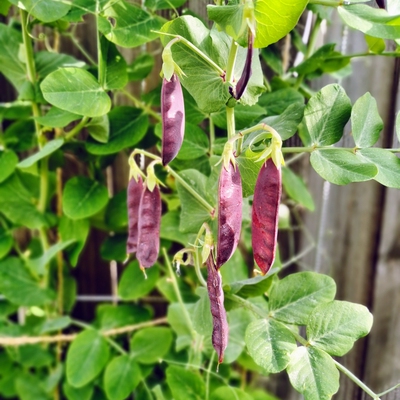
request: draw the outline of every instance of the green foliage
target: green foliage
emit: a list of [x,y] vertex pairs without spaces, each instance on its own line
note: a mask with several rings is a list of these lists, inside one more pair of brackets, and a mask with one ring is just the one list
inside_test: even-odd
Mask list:
[[[351,73],[352,54],[342,54],[333,43],[314,47],[321,19],[331,19],[328,6],[310,4],[305,0],[241,0],[217,1],[207,7],[208,21],[202,21],[190,10],[176,10],[187,2],[182,0],[106,1],[11,0],[0,3],[0,48],[0,74],[16,91],[15,97],[0,105],[0,397],[27,400],[65,398],[69,400],[170,399],[180,400],[203,399],[277,400],[258,385],[259,376],[286,371],[292,386],[308,400],[330,399],[339,389],[339,370],[354,380],[354,376],[332,357],[341,357],[351,350],[356,340],[370,333],[373,317],[365,306],[335,299],[336,285],[331,277],[313,272],[280,273],[289,263],[295,269],[301,254],[285,259],[288,252],[278,249],[274,264],[265,276],[255,272],[250,226],[254,188],[260,168],[270,155],[279,166],[281,151],[287,163],[282,169],[282,208],[287,214],[278,222],[297,249],[297,231],[303,227],[301,214],[317,208],[292,154],[307,153],[312,167],[323,179],[338,185],[374,180],[390,188],[400,188],[399,149],[380,148],[383,123],[375,98],[367,92],[352,103],[340,84],[328,84],[315,93],[308,81],[320,76],[343,77]],[[218,194],[220,170],[230,160],[239,169],[242,181],[242,230],[238,248],[220,271],[222,286],[218,307],[225,307],[229,329],[223,363],[217,366],[214,351],[220,328],[207,290],[205,260],[214,256],[218,243]],[[141,173],[149,188],[160,185],[162,208],[160,233],[160,256],[153,267],[141,270],[135,254],[126,254],[129,222],[127,184]],[[364,4],[336,5],[344,24],[364,33],[370,55],[398,56],[398,51],[386,52],[386,39],[400,41],[400,9],[391,2],[388,13]],[[164,167],[159,156],[168,104],[160,104],[161,62],[171,65],[183,87],[186,137],[174,160]],[[77,295],[85,295],[81,279],[103,279],[102,270],[109,261],[114,281],[103,286],[117,288],[113,302],[96,303],[93,321],[76,321]],[[306,6],[318,17],[308,43],[303,43],[296,26]],[[295,51],[303,52],[304,60],[294,67],[276,42],[288,35]],[[245,69],[251,76],[240,100],[233,95]],[[251,62],[247,59],[249,30],[255,32],[255,46]],[[76,48],[75,56],[58,52],[66,40]],[[88,38],[77,37],[77,24],[81,24]],[[96,52],[83,48],[88,42],[96,43]],[[400,113],[394,129],[400,141]],[[90,270],[92,258],[97,263],[95,272]],[[350,147],[343,147],[351,131]]]

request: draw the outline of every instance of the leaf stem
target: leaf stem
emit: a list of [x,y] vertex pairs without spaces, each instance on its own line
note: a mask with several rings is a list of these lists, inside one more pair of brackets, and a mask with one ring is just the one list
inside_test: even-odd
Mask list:
[[196,334],[194,330],[192,322],[184,303],[180,292],[176,277],[173,270],[167,253],[165,248],[162,249],[162,250],[166,265],[167,265],[168,270],[173,287],[179,303],[181,307],[182,311],[182,313],[186,321],[188,327],[191,333],[192,338],[196,340]]
[[215,141],[215,126],[213,121],[211,115],[209,115],[209,154],[211,158],[213,155],[213,149]]
[[[361,149],[356,147],[350,148],[345,147],[323,146],[318,146],[314,145],[316,146],[302,147],[283,147],[282,150],[283,153],[310,153],[316,150],[341,150],[351,152],[356,154],[357,150],[363,150]],[[394,153],[400,153],[400,148],[384,148],[381,150],[385,150]]]
[[210,385],[210,381],[211,371],[215,356],[216,352],[213,351],[209,362],[209,365],[206,371],[206,389],[205,400],[209,400]]
[[[344,1],[326,0],[309,0],[309,4],[314,4],[326,6],[336,7],[344,5],[345,2]],[[351,4],[351,2],[349,1],[345,3]]]
[[134,103],[135,107],[142,109],[145,113],[151,116],[157,120],[159,122],[163,121],[162,120],[160,114],[153,110],[148,106],[135,97],[125,89],[121,89],[120,91]]
[[333,361],[338,369],[361,388],[361,389],[375,400],[380,400],[380,396],[376,394],[369,388],[359,379],[350,371],[340,363],[333,359]]
[[[225,71],[220,67],[208,56],[204,53],[188,40],[180,35],[176,35],[164,32],[156,31],[151,31],[153,32],[162,35],[164,35],[176,38],[180,42],[181,42],[204,60],[218,72],[221,77],[225,75]],[[174,44],[177,43],[176,41]]]
[[207,210],[210,214],[212,218],[214,217],[215,213],[215,208],[211,205],[196,191],[176,172],[168,166],[166,168],[168,173],[170,173],[175,179],[180,184]]
[[80,133],[80,132],[89,120],[89,117],[85,116],[84,116],[80,122],[73,128],[68,132],[67,131],[65,135],[65,139],[66,141],[70,140],[75,136]]
[[400,383],[394,386],[389,389],[388,389],[383,392],[378,394],[377,396],[381,397],[400,387]]
[[106,75],[106,63],[104,57],[105,56],[102,51],[101,40],[101,34],[99,28],[99,17],[100,9],[99,0],[96,0],[96,30],[97,52],[98,74],[98,81],[101,87],[104,87],[105,83]]

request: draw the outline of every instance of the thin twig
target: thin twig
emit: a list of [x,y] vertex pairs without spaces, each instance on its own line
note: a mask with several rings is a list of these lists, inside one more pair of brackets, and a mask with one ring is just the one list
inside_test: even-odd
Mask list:
[[[49,336],[42,336],[32,337],[28,336],[14,337],[0,337],[0,346],[20,346],[28,344],[49,343],[68,342],[72,342],[76,338],[78,334],[59,334],[61,335]],[[106,331],[100,332],[102,335],[107,337],[132,332],[146,327],[163,324],[167,323],[167,318],[165,317],[154,320],[112,329]]]

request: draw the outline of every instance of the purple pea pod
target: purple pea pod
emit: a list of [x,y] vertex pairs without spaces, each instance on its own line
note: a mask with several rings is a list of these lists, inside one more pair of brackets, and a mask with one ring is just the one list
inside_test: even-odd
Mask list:
[[240,238],[242,219],[242,183],[238,166],[234,167],[230,161],[227,169],[223,166],[219,177],[218,202],[219,206],[218,211],[218,235],[217,248],[216,267],[219,268],[230,259],[237,247]]
[[254,258],[258,266],[265,275],[268,272],[272,265],[275,258],[276,247],[277,243],[278,221],[278,216],[281,193],[281,169],[276,167],[272,159],[269,157],[261,168],[256,183],[254,193],[252,209],[252,245]]
[[128,237],[126,249],[128,255],[136,252],[137,248],[138,236],[138,229],[139,209],[140,201],[142,194],[144,188],[143,181],[140,174],[136,182],[135,178],[131,178],[128,185],[127,194],[128,218]]
[[161,199],[159,187],[156,185],[151,192],[146,185],[142,193],[139,209],[138,228],[138,237],[137,252],[136,256],[141,268],[148,268],[155,264],[159,255],[160,240],[161,205]]
[[173,74],[169,82],[164,77],[162,86],[161,97],[162,132],[162,148],[161,153],[163,166],[165,166],[175,158],[179,151],[183,142],[185,125],[185,115],[183,94],[179,79],[176,74]]
[[224,306],[224,294],[222,288],[222,283],[220,274],[214,262],[212,254],[210,254],[207,260],[207,268],[208,272],[207,281],[207,286],[210,303],[211,312],[213,321],[212,344],[218,356],[218,364],[222,363],[224,356],[224,352],[228,343],[228,334],[229,330],[226,313]]
[[241,76],[239,80],[236,85],[236,87],[233,93],[233,97],[237,100],[241,98],[246,88],[252,73],[251,66],[252,62],[253,52],[254,37],[252,32],[249,28],[248,35],[248,49],[245,63],[243,71]]

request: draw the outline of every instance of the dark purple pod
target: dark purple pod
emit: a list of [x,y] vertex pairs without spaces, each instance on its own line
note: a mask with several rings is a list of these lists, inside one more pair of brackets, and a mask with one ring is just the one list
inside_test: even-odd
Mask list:
[[252,245],[254,258],[258,266],[265,275],[268,272],[274,262],[277,242],[278,222],[278,216],[281,193],[281,169],[278,169],[271,158],[266,160],[259,173],[255,187],[252,208]]
[[252,73],[251,67],[253,54],[253,50],[254,38],[252,33],[249,28],[248,41],[248,47],[246,59],[243,71],[241,76],[239,80],[236,85],[234,93],[235,100],[239,100],[243,94],[246,88]]
[[230,259],[236,249],[240,238],[242,219],[242,185],[241,178],[238,166],[234,167],[230,161],[228,168],[222,167],[219,179],[218,200],[218,229],[217,252],[216,265],[218,269]]
[[138,234],[138,229],[139,209],[140,201],[144,187],[142,178],[139,176],[137,181],[133,178],[130,179],[127,190],[127,196],[128,218],[128,237],[126,249],[128,255],[136,252],[137,248]]
[[158,185],[154,187],[153,191],[150,191],[147,186],[144,188],[140,202],[138,225],[137,260],[139,261],[140,267],[148,268],[155,264],[158,258],[160,243],[160,232],[161,210],[161,198]]
[[183,94],[179,79],[174,73],[168,82],[164,77],[162,86],[161,97],[162,132],[162,148],[161,153],[163,166],[165,166],[175,158],[179,151],[183,142],[185,125],[185,115]]
[[224,306],[224,294],[222,288],[222,283],[220,274],[214,262],[212,254],[211,253],[207,260],[207,268],[208,272],[207,281],[207,286],[210,303],[211,312],[213,321],[212,344],[218,356],[218,364],[222,363],[225,349],[226,349],[228,342],[228,335],[229,329],[227,321],[226,312]]

